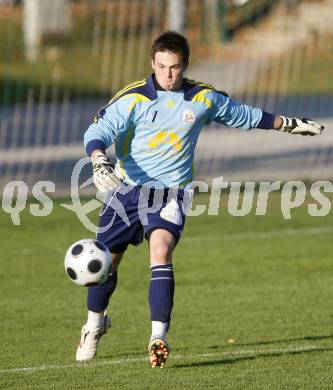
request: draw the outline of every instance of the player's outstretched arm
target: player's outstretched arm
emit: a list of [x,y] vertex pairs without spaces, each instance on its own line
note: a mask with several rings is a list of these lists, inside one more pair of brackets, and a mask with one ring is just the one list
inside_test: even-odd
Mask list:
[[210,96],[214,104],[213,103],[215,110],[213,120],[224,124],[228,126],[248,130],[255,128],[268,130],[273,129],[283,132],[287,132],[292,134],[309,135],[320,135],[324,128],[324,126],[314,120],[305,118],[291,118],[283,116],[279,116],[265,111],[258,107],[254,107],[234,101],[228,97],[220,93],[213,91]]
[[312,136],[316,135],[320,135],[323,130],[324,130],[324,126],[317,122],[311,119],[303,118],[292,118],[281,116],[276,116],[274,123],[274,128],[282,132],[287,132],[291,134],[309,135]]
[[115,174],[114,167],[107,158],[103,151],[99,150],[92,151],[91,157],[93,166],[93,177],[95,186],[102,192],[113,191],[117,189],[122,183],[122,180]]

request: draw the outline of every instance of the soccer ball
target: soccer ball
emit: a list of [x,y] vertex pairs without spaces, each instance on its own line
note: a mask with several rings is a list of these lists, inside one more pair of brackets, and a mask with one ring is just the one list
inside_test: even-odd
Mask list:
[[91,239],[84,239],[76,242],[70,246],[65,256],[64,263],[65,269],[67,274],[72,281],[77,284],[85,287],[101,284],[106,281],[109,275],[112,262],[111,258],[111,254],[106,246],[102,242]]

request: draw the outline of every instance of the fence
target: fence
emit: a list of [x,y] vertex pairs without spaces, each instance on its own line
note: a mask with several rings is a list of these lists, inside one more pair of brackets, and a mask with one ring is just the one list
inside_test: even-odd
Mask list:
[[[333,1],[264,2],[252,1],[234,2],[228,14],[223,14],[222,0],[186,0],[185,5],[185,33],[192,45],[191,64],[188,75],[227,90],[232,97],[280,114],[311,116],[324,122],[329,130],[321,137],[311,140],[268,132],[255,131],[246,133],[215,126],[204,130],[199,141],[196,157],[197,177],[208,179],[224,174],[228,179],[311,179],[332,177],[333,153],[333,140],[329,132],[333,116],[333,80],[331,72],[333,61],[331,15],[333,11]],[[30,186],[38,180],[54,180],[58,194],[69,192],[71,171],[77,159],[84,156],[82,137],[96,111],[108,101],[111,95],[125,84],[144,77],[150,72],[149,50],[152,39],[170,25],[167,0],[70,1],[64,29],[45,29],[38,42],[38,52],[28,55],[24,19],[26,15],[22,3],[0,7],[0,191],[11,180],[24,180]],[[228,19],[231,40],[221,41],[221,30]],[[251,3],[259,9],[249,12]],[[51,10],[46,8],[46,21]]]

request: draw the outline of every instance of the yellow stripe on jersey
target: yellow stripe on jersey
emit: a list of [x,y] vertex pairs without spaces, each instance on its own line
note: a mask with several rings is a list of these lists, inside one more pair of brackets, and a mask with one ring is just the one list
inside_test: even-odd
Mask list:
[[120,176],[122,180],[124,180],[126,184],[133,185],[137,184],[129,177],[129,176],[127,172],[123,167],[123,162],[119,159],[118,158],[115,166],[115,170],[116,174]]
[[142,79],[131,83],[127,85],[119,91],[116,94],[111,100],[115,99],[116,97],[125,92],[129,89],[132,88],[136,87],[139,83],[140,85],[138,86],[141,86],[142,83],[146,83],[146,79]]
[[214,87],[212,85],[201,82],[198,82],[194,80],[188,79],[186,80],[191,84],[196,84],[196,85],[205,87],[210,89],[214,89]]
[[187,81],[191,84],[192,84],[208,88],[209,89],[213,90],[226,96],[228,96],[228,94],[223,90],[218,90],[214,88],[211,84],[207,84],[200,82],[194,81],[196,80],[191,80],[187,79]]
[[129,84],[121,90],[110,100],[109,104],[111,104],[121,95],[131,89],[142,86],[146,84],[146,79],[142,79],[144,80],[137,81],[130,84]]
[[133,139],[135,134],[134,133],[135,128],[133,127],[131,127],[128,132],[124,141],[124,142],[122,146],[122,157],[127,156],[129,153],[130,143],[131,143]]
[[204,89],[197,93],[192,99],[193,102],[201,102],[205,104],[209,108],[211,108],[212,104],[211,100],[210,100],[204,95],[208,92],[211,92],[211,89],[207,89],[209,88],[205,89]]
[[142,94],[136,93],[131,93],[124,96],[124,98],[128,98],[134,96],[135,96],[135,98],[132,102],[128,109],[128,112],[131,112],[133,108],[134,108],[136,104],[140,102],[145,102],[150,101],[152,100]]
[[[126,171],[123,167],[123,162],[119,159],[118,158],[115,167],[115,171],[116,175],[122,179],[122,180],[126,180],[126,182],[128,182],[128,175]],[[134,184],[132,183],[127,183],[129,184]]]

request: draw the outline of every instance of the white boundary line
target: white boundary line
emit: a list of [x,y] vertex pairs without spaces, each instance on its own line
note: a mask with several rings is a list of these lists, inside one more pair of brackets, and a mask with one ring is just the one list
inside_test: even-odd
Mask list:
[[[329,351],[333,351],[333,347],[329,347],[316,345],[307,345],[302,347],[270,349],[254,349],[250,350],[242,349],[234,351],[228,351],[213,353],[194,354],[182,355],[172,355],[171,359],[174,360],[194,358],[227,357],[231,358],[241,356],[251,355],[255,354],[259,357],[262,355],[269,355],[273,356],[278,354],[298,353],[316,351],[320,352]],[[63,365],[59,364],[45,365],[29,367],[22,367],[2,369],[0,371],[0,375],[4,374],[22,372],[35,372],[49,370],[73,368],[91,368],[108,365],[123,365],[135,363],[148,362],[148,357],[142,358],[134,358],[122,359],[99,361],[95,361],[87,363],[76,363]]]

